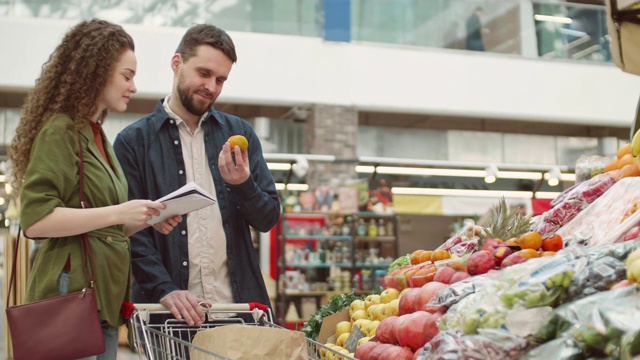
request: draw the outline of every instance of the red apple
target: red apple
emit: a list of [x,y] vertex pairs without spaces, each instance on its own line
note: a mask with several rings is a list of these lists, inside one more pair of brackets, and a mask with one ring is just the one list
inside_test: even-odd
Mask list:
[[412,351],[405,347],[396,346],[394,345],[386,350],[381,357],[381,359],[405,360],[413,360],[413,351]]
[[442,290],[448,287],[448,284],[444,284],[440,282],[433,281],[426,284],[420,288],[420,293],[419,298],[416,302],[416,310],[423,310],[430,301],[438,296],[438,293]]
[[451,278],[456,272],[457,271],[452,268],[447,266],[444,266],[437,270],[434,277],[433,281],[440,282],[440,283],[449,284]]
[[378,346],[380,343],[373,341],[368,341],[357,347],[355,353],[354,352],[354,357],[358,359],[365,360],[370,358],[370,354],[374,348]]
[[395,345],[387,344],[380,344],[373,348],[370,353],[367,359],[368,360],[388,360],[387,358],[382,355],[389,349],[389,348],[394,346]]
[[527,261],[528,259],[517,252],[515,252],[504,259],[501,264],[501,268],[505,268],[511,266]]
[[420,296],[421,288],[411,288],[404,294],[400,297],[399,306],[399,311],[400,315],[412,313],[417,310],[417,302]]
[[512,254],[513,250],[507,246],[500,246],[496,248],[495,249],[492,254],[492,257],[496,265],[496,266],[500,266],[505,258]]
[[492,252],[493,252],[495,248],[499,247],[504,245],[504,242],[502,240],[494,238],[487,238],[481,250]]
[[467,272],[471,275],[478,275],[487,273],[490,270],[495,268],[496,264],[491,255],[488,251],[482,250],[472,254],[469,258],[467,264]]
[[400,319],[398,316],[392,316],[386,318],[382,320],[376,329],[376,337],[379,342],[383,343],[394,344],[397,342],[396,333],[396,329],[399,327]]
[[425,326],[427,322],[432,316],[432,314],[422,311],[414,312],[416,313],[400,316],[406,318],[402,320],[398,329],[398,344],[401,346],[407,346],[414,351],[424,346],[428,340],[424,331]]
[[467,273],[463,271],[457,271],[452,277],[450,281],[450,284],[453,284],[459,281],[461,281],[465,279],[470,277],[471,276]]
[[445,309],[444,311],[431,314],[424,325],[423,330],[423,336],[428,340],[424,343],[428,342],[439,333],[438,321],[444,314],[446,311]]

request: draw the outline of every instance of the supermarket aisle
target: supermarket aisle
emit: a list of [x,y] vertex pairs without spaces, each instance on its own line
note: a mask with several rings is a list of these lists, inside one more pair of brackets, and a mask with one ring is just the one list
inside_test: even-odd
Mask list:
[[117,360],[135,360],[144,359],[144,357],[140,358],[139,358],[137,354],[130,350],[127,346],[122,346],[121,344],[118,349]]

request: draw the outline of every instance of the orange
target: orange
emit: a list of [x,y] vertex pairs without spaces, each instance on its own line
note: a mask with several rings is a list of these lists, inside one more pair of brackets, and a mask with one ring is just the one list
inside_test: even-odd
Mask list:
[[413,252],[410,257],[410,263],[413,265],[420,263],[420,256],[423,251],[424,250],[417,250]]
[[231,146],[231,148],[232,152],[236,145],[237,146],[239,147],[241,151],[246,151],[248,147],[248,142],[246,138],[244,136],[240,135],[232,135],[228,140]]
[[617,154],[617,158],[619,159],[623,157],[624,155],[628,154],[632,154],[631,148],[631,144],[625,144],[618,149]]
[[433,251],[422,251],[420,254],[419,263],[423,263],[431,261],[431,259]]
[[435,250],[431,256],[431,261],[435,263],[435,262],[441,260],[448,259],[450,258],[450,254],[448,251],[444,250],[440,249],[442,250]]
[[619,168],[618,161],[618,159],[617,158],[612,160],[608,163],[607,163],[604,169],[605,172],[607,172],[615,170]]
[[519,241],[520,247],[523,249],[529,249],[538,250],[542,246],[543,240],[541,236],[538,232],[534,231],[530,232],[524,234],[520,236]]
[[631,165],[631,164],[635,165],[635,158],[630,154],[625,154],[619,159],[618,160],[618,168],[621,169],[625,166],[627,165]]
[[553,256],[557,253],[554,251],[545,251],[541,253],[541,257]]
[[564,248],[562,237],[558,234],[556,234],[552,236],[552,237],[544,239],[542,243],[542,249],[546,252],[556,252]]
[[631,177],[640,176],[640,169],[639,169],[637,164],[628,164],[630,165],[626,165],[619,170],[621,171],[623,177]]

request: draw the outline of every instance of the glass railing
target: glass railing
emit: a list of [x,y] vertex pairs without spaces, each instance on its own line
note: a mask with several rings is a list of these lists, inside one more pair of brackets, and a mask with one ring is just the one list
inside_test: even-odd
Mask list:
[[122,24],[138,24],[154,26],[188,27],[196,23],[211,23],[229,31],[257,32],[319,37],[322,33],[321,24],[322,0],[199,0],[193,1],[175,0],[9,0],[0,0],[0,16],[23,17],[37,17],[74,20],[89,19],[95,17]]
[[[605,62],[611,61],[604,6],[540,0],[525,1],[517,0],[351,0],[351,41],[360,42],[398,44],[408,46],[467,50],[516,55],[530,58],[559,59]],[[202,0],[198,1],[158,0],[0,0],[0,16],[57,18],[62,19],[84,19],[97,17],[123,24],[140,24],[152,26],[187,27],[195,23],[212,23],[227,30],[318,37],[323,37],[325,20],[324,3],[329,0]]]
[[604,6],[577,4],[564,2],[504,0],[352,0],[352,34],[355,41],[390,43],[424,47],[470,50],[554,59],[610,61],[609,40],[606,27],[606,12]]

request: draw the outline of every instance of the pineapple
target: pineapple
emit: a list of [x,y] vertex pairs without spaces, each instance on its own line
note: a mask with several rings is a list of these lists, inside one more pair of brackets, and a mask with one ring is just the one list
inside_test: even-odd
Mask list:
[[512,238],[516,238],[527,232],[531,225],[531,215],[523,215],[516,209],[509,212],[504,198],[501,198],[496,206],[494,206],[491,211],[491,223],[486,229],[486,237],[500,239],[505,241]]

